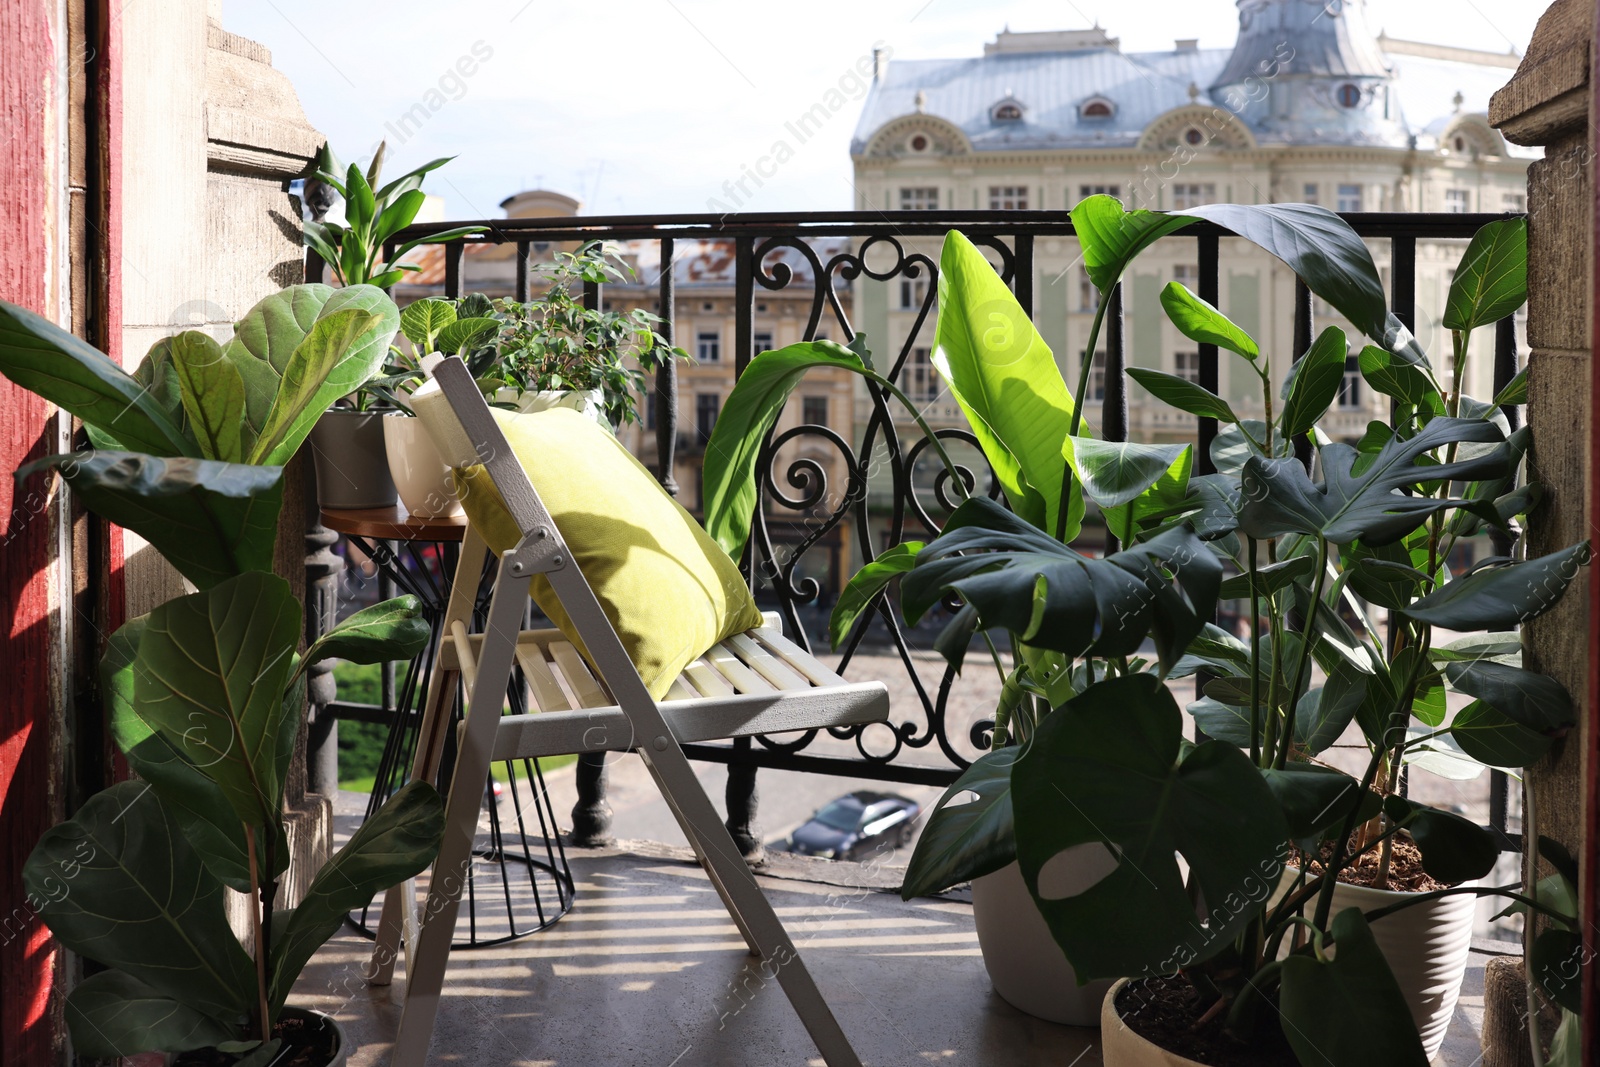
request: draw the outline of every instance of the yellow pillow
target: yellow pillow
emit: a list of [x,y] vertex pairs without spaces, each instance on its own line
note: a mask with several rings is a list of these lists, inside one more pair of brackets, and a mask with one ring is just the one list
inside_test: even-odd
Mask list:
[[[533,414],[516,414],[494,408],[493,413],[653,697],[660,699],[686,666],[724,638],[762,624],[761,615],[734,562],[611,433],[577,411],[557,408]],[[470,522],[497,555],[514,546],[521,535],[482,465],[455,471],[456,487]],[[533,577],[529,592],[547,616],[593,662],[544,576]]]

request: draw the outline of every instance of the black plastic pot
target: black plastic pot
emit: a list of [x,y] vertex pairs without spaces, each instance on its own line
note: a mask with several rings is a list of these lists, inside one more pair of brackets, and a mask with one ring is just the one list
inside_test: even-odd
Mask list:
[[317,496],[320,507],[344,509],[393,507],[397,500],[396,488],[391,476],[385,447],[382,413],[330,409],[320,418],[308,438],[313,454],[317,478]]

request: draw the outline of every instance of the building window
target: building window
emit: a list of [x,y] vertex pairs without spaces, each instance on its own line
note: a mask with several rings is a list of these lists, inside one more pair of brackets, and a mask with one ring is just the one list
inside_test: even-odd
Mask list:
[[1105,398],[1105,368],[1106,356],[1104,351],[1099,351],[1094,354],[1089,378],[1087,399],[1096,402],[1103,402]]
[[900,210],[937,210],[939,206],[939,189],[935,187],[904,187],[899,190]]
[[1316,205],[1320,203],[1319,196],[1319,187],[1317,183],[1305,183],[1303,187],[1303,193],[1302,198],[1303,202],[1307,204]]
[[720,362],[720,332],[699,332],[697,336],[697,347],[696,351],[697,359],[703,363],[713,363]]
[[1027,210],[1029,206],[1028,199],[1028,190],[1026,186],[990,186],[989,191],[989,209],[994,210]]
[[774,335],[769,331],[757,332],[753,335],[753,349],[755,355],[774,350]]
[[1342,213],[1362,212],[1363,208],[1363,190],[1360,184],[1339,184],[1338,191],[1337,210]]
[[1023,116],[1021,106],[1015,103],[1007,101],[995,106],[993,113],[994,120],[998,122],[1016,122],[1021,120]]
[[1173,280],[1180,283],[1192,290],[1198,288],[1198,267],[1194,265],[1178,264],[1173,267]]
[[1197,147],[1201,145],[1205,142],[1205,134],[1198,128],[1192,127],[1185,132],[1184,139],[1188,145]]
[[904,369],[903,388],[909,398],[915,403],[927,404],[939,398],[940,392],[940,384],[931,361],[931,350],[926,347],[917,347],[912,349]]
[[929,145],[928,138],[922,134],[917,134],[912,137],[909,143],[910,148],[914,151],[919,153],[926,151]]
[[713,393],[702,393],[696,395],[696,428],[698,439],[702,444],[708,441],[712,434],[719,413],[720,403],[720,395]]
[[1174,374],[1191,382],[1198,384],[1200,379],[1200,364],[1199,353],[1195,351],[1182,351],[1174,353]]
[[1446,213],[1468,213],[1470,209],[1470,194],[1468,190],[1462,189],[1447,189],[1444,196],[1444,209]]
[[1508,212],[1522,213],[1526,211],[1526,195],[1522,193],[1503,193],[1502,198],[1502,210]]
[[1180,183],[1173,185],[1173,208],[1180,211],[1214,202],[1216,198],[1215,184],[1209,183]]
[[828,398],[824,396],[803,396],[802,401],[802,420],[804,424],[826,427],[828,423]]
[[1360,372],[1358,356],[1347,356],[1344,373],[1336,401],[1336,407],[1341,410],[1356,410],[1362,406],[1362,396],[1363,380]]
[[708,301],[702,303],[702,312],[712,312],[716,309],[714,303]]
[[1121,188],[1119,184],[1084,184],[1079,186],[1079,201],[1094,195],[1106,195],[1121,200]]
[[1083,312],[1093,312],[1099,308],[1099,292],[1093,283],[1086,269],[1080,273],[1079,297],[1080,301],[1079,309]]
[[1360,104],[1362,95],[1360,88],[1354,84],[1348,83],[1339,87],[1337,91],[1337,100],[1342,107],[1349,108],[1355,108]]
[[904,278],[899,281],[899,301],[898,306],[900,310],[920,310],[923,305],[927,295],[927,279],[923,278],[914,279]]
[[1094,98],[1084,103],[1081,108],[1080,117],[1084,119],[1107,119],[1113,117],[1115,109],[1113,104],[1105,98]]

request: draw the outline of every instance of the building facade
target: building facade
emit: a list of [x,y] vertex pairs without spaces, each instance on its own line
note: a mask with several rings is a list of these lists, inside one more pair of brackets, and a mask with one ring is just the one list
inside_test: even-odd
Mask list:
[[[1103,29],[1042,33],[1002,32],[975,57],[883,62],[866,101],[851,148],[858,210],[1068,210],[1089,194],[1110,193],[1129,207],[1173,211],[1214,202],[1312,202],[1337,211],[1518,212],[1524,210],[1527,168],[1538,153],[1509,144],[1487,122],[1488,99],[1516,69],[1518,57],[1396,40],[1369,31],[1363,0],[1238,0],[1240,33],[1232,49],[1201,49],[1194,40],[1178,40],[1168,52],[1128,53]],[[1158,293],[1171,280],[1198,287],[1192,242],[1166,239],[1141,256],[1124,280],[1127,364],[1198,378],[1198,352],[1162,315]],[[1291,364],[1294,279],[1287,267],[1243,241],[1223,240],[1219,306],[1260,342],[1280,383]],[[1072,239],[1046,239],[1035,246],[1035,323],[1074,384],[1097,301]],[[933,401],[941,390],[927,357],[933,343],[932,316],[911,336],[927,294],[925,284],[861,280],[855,291],[860,328],[910,350],[911,382]],[[1441,369],[1449,362],[1449,336],[1439,325],[1451,276],[1464,242],[1424,242],[1418,247],[1417,334]],[[1322,428],[1336,438],[1355,438],[1387,411],[1387,399],[1365,387],[1354,364],[1363,339],[1329,308],[1316,302],[1316,329],[1339,324],[1352,343],[1346,387]],[[1140,441],[1193,441],[1195,418],[1168,408],[1129,383],[1129,434]],[[1220,393],[1247,419],[1263,413],[1257,377],[1222,354]],[[1493,337],[1478,337],[1473,347],[1465,391],[1486,399],[1490,394]],[[1085,419],[1097,427],[1104,374],[1092,373]],[[932,403],[928,415],[961,424],[953,403]],[[1387,284],[1388,242],[1373,241],[1371,249]],[[908,240],[906,247],[937,258],[937,242]]]

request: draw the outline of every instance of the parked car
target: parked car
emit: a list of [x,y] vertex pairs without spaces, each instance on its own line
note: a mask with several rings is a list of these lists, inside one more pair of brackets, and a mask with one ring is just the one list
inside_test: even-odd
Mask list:
[[882,849],[890,849],[910,843],[920,811],[920,804],[901,796],[867,791],[856,791],[831,801],[813,814],[810,819],[791,833],[788,843],[790,852],[838,860],[860,859]]

